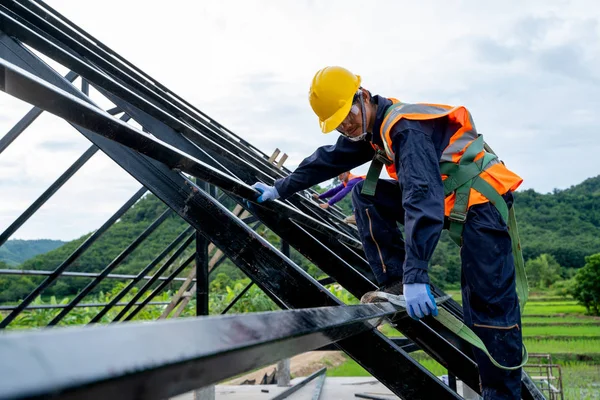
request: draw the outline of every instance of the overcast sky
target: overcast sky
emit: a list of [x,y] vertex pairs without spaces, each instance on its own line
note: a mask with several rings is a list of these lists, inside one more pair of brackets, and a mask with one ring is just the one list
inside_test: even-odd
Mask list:
[[[292,169],[318,146],[335,142],[335,133],[322,135],[307,100],[308,87],[315,71],[326,65],[344,65],[362,76],[363,86],[375,93],[409,102],[426,102],[468,106],[478,129],[505,163],[524,178],[523,187],[546,193],[555,188],[564,188],[600,174],[598,129],[600,124],[600,7],[596,1],[506,1],[498,2],[466,1],[247,1],[171,1],[164,3],[104,0],[100,1],[47,0],[50,4],[88,32],[227,127],[269,154],[277,147],[291,156],[285,164]],[[44,114],[0,156],[0,230],[4,230],[91,144],[63,120]],[[102,154],[98,154],[12,237],[70,240],[97,228],[141,185]],[[0,135],[4,135],[31,107],[0,92]]]

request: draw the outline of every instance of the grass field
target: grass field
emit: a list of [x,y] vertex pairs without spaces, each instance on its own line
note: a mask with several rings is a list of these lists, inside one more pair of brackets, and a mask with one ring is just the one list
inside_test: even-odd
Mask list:
[[[571,300],[533,292],[526,306],[522,321],[524,342],[530,354],[537,353],[551,354],[553,363],[558,363],[561,367],[565,399],[600,399],[600,318],[586,316],[584,307]],[[350,359],[345,363],[328,371],[328,376],[369,376],[368,372]],[[410,354],[436,376],[447,374],[447,370],[421,351]],[[389,326],[384,326],[382,332],[389,336],[400,336],[399,332]],[[460,291],[449,292],[455,301],[461,303]]]

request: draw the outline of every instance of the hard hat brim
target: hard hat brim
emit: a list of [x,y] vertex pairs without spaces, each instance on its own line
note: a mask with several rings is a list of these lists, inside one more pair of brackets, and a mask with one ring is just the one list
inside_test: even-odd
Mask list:
[[322,132],[326,134],[331,132],[337,128],[344,120],[349,113],[352,106],[352,98],[350,98],[344,105],[329,118],[324,121],[319,121]]

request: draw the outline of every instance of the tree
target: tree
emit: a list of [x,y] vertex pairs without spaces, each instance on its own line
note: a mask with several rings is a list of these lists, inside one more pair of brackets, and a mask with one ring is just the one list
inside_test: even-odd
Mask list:
[[559,264],[553,256],[549,254],[542,254],[534,259],[528,260],[525,264],[528,281],[531,286],[543,288],[547,288],[560,279],[561,266]]
[[600,252],[586,258],[586,265],[578,271],[575,277],[575,283],[572,294],[575,299],[579,301],[582,305],[586,307],[588,313],[594,315],[600,315]]

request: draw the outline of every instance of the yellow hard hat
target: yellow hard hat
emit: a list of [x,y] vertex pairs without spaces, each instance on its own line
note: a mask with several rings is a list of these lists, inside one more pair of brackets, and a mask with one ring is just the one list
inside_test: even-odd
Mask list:
[[353,98],[361,83],[361,77],[344,68],[336,66],[330,66],[319,70],[315,75],[312,81],[309,93],[309,100],[311,107],[319,119],[320,126],[323,133],[329,133],[338,127],[346,117],[351,110]]

